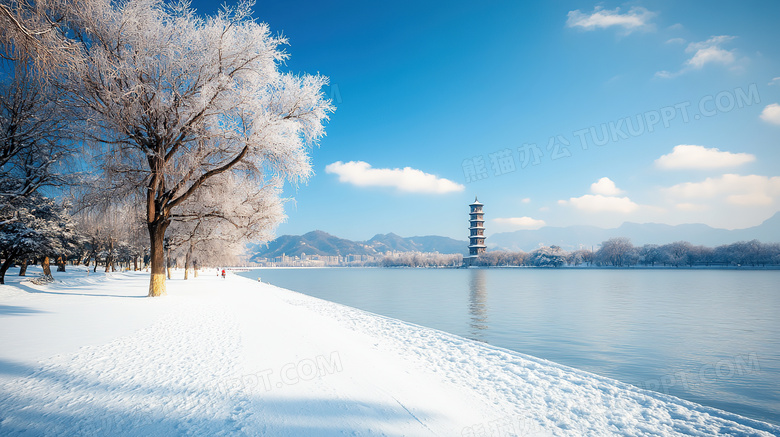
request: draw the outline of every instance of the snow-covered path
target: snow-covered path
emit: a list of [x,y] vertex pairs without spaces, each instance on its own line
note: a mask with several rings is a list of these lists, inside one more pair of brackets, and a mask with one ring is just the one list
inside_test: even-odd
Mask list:
[[530,357],[230,275],[224,280],[208,273],[187,282],[177,278],[168,282],[168,297],[144,299],[149,276],[139,273],[88,276],[82,272],[70,272],[62,280],[43,288],[25,284],[0,287],[0,435],[259,435],[282,436],[319,435],[500,436],[690,435],[779,436],[779,428]]

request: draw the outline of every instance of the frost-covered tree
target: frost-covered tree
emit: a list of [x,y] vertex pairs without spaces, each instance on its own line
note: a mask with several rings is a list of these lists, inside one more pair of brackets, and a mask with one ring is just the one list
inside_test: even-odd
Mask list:
[[459,254],[447,254],[420,252],[406,252],[404,253],[385,256],[378,264],[383,267],[447,267],[460,266],[463,261],[463,255]]
[[36,78],[30,67],[20,62],[4,62],[0,68],[0,88],[0,226],[14,219],[15,211],[11,206],[17,198],[30,196],[34,192],[43,187],[58,186],[74,180],[75,174],[65,174],[64,167],[73,152],[68,125],[55,94],[51,88]]
[[525,265],[528,260],[529,254],[523,252],[491,251],[490,252],[486,252],[479,255],[476,260],[472,261],[472,264],[476,266],[518,266]]
[[743,241],[717,247],[714,251],[713,258],[722,263],[738,266],[768,264],[772,263],[774,249],[778,247],[777,245],[767,244],[763,244],[757,240]]
[[81,249],[79,256],[84,264],[89,267],[92,264],[93,270],[97,269],[99,254],[102,252],[105,245],[107,231],[100,222],[100,214],[90,214],[82,212],[76,216],[79,229],[84,236],[85,242]]
[[662,246],[661,249],[664,254],[664,262],[677,267],[681,265],[688,265],[692,264],[691,259],[693,245],[686,241],[678,241],[673,243],[667,244]]
[[193,194],[172,216],[173,221],[171,226],[169,241],[183,252],[185,260],[185,279],[188,279],[188,272],[193,266],[193,261],[198,258],[204,261],[210,258],[202,249],[207,242],[212,242],[206,246],[222,245],[237,253],[242,252],[246,243],[253,241],[266,241],[273,238],[273,231],[285,217],[280,196],[280,183],[272,181],[269,185],[259,188],[256,181],[231,173],[224,173],[213,178],[202,186],[198,193]]
[[112,197],[134,197],[141,194],[150,241],[151,269],[149,296],[165,294],[163,242],[174,213],[210,179],[225,172],[239,172],[255,182],[274,179],[303,180],[312,173],[307,150],[325,134],[323,124],[333,107],[320,90],[328,81],[321,76],[287,74],[279,71],[279,64],[289,57],[282,49],[288,40],[271,34],[268,25],[255,21],[251,15],[252,1],[242,1],[234,8],[225,7],[215,16],[200,18],[186,2],[168,3],[158,0],[119,2],[93,0],[82,7],[65,11],[69,32],[80,42],[81,59],[57,76],[79,120],[85,120],[81,131],[95,148],[96,163],[104,178],[104,190]]
[[638,249],[638,253],[639,259],[643,264],[653,266],[657,263],[664,262],[664,254],[659,245],[655,244],[646,244]]
[[82,207],[76,217],[80,232],[85,236],[85,243],[81,246],[78,258],[87,265],[93,264],[93,271],[97,271],[98,263],[103,260],[106,273],[116,269],[114,262],[120,260],[124,262],[134,261],[134,266],[138,270],[138,261],[145,254],[145,250],[148,244],[148,235],[143,238],[143,219],[138,207],[129,203],[116,202],[112,204],[101,204],[88,208]]
[[[50,200],[42,197],[36,193],[43,187],[59,186],[75,181],[76,173],[66,173],[64,169],[73,152],[70,131],[59,100],[49,84],[38,77],[34,67],[29,60],[22,58],[0,64],[0,231],[3,235],[1,244],[5,262],[2,266],[2,277],[18,256],[30,256],[34,251],[48,247],[53,250],[59,247],[62,251],[51,254],[57,257],[59,270],[63,270],[65,252],[72,250],[72,244],[69,225],[63,227],[61,223],[52,224],[43,219],[41,215],[56,214]],[[24,268],[20,269],[20,275],[26,270],[26,259],[22,259]],[[63,231],[63,235],[55,236],[51,234],[56,231]],[[58,240],[60,245],[51,245]]]
[[95,0],[0,0],[0,59],[29,62],[45,76],[54,73],[58,68],[78,61],[78,46],[66,34],[67,30],[65,16],[70,9],[84,9],[95,3]]
[[532,266],[543,267],[562,267],[566,262],[568,254],[563,249],[555,245],[547,247],[545,246],[531,252],[529,258],[529,262]]
[[4,260],[0,268],[0,284],[4,283],[5,274],[10,266],[24,256],[38,256],[67,255],[74,252],[83,239],[76,229],[76,224],[63,205],[35,193],[28,196],[17,198],[12,205],[17,210],[17,219],[0,228],[0,254]]
[[601,247],[595,254],[595,259],[598,263],[612,265],[618,267],[628,266],[635,262],[638,258],[636,251],[630,240],[625,237],[614,237],[602,243]]
[[588,263],[589,264],[593,262],[593,252],[587,249],[579,249],[570,253],[567,257],[567,263],[574,266],[577,266],[584,263]]

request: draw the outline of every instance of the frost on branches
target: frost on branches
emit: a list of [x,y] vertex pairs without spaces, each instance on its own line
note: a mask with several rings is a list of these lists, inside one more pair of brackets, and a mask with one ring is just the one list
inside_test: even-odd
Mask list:
[[116,271],[117,264],[126,264],[128,269],[132,260],[133,270],[140,270],[139,260],[141,262],[148,248],[148,239],[140,210],[134,204],[114,202],[99,208],[83,208],[77,216],[80,231],[84,238],[84,243],[80,247],[76,257],[78,263],[83,262],[85,266],[89,267],[91,263],[93,272],[97,270],[99,262],[103,259],[106,273]]
[[[66,121],[54,91],[44,82],[40,81],[31,65],[23,60],[4,63],[0,78],[0,258],[4,260],[0,268],[0,285],[4,282],[5,273],[14,262],[43,254],[55,254],[62,256],[71,252],[78,241],[71,219],[64,207],[38,194],[41,188],[64,185],[75,180],[77,175],[74,171],[67,174],[63,171],[73,152]],[[48,258],[44,264],[48,269]]]
[[[257,185],[245,189],[255,191],[281,180],[295,182],[306,179],[311,172],[308,150],[325,134],[323,125],[333,107],[320,90],[328,81],[323,76],[297,75],[280,72],[278,66],[289,56],[281,49],[288,41],[280,36],[272,36],[267,24],[255,22],[250,13],[254,2],[243,1],[233,8],[225,7],[216,16],[201,18],[184,2],[171,4],[158,0],[123,2],[94,0],[63,12],[81,48],[79,61],[66,63],[67,69],[57,76],[77,119],[84,121],[80,128],[93,147],[107,197],[140,199],[145,205],[145,220],[150,239],[151,273],[149,296],[157,296],[165,293],[163,241],[172,219],[201,188],[221,174],[234,173]],[[249,204],[259,201],[250,196],[245,199]],[[269,214],[281,214],[280,210],[269,210]]]
[[80,9],[89,4],[97,2],[93,0],[0,0],[0,59],[25,63],[30,62],[44,77],[54,72],[56,68],[77,60],[74,54],[78,52],[77,44],[65,35],[66,30],[64,17],[69,9]]
[[76,173],[65,174],[64,167],[74,151],[67,126],[69,124],[52,89],[38,79],[30,66],[19,61],[5,64],[5,69],[0,72],[0,226],[13,218],[13,212],[7,207],[19,198],[28,196],[42,187],[63,185],[75,179]]
[[168,233],[169,245],[185,256],[185,279],[188,279],[190,269],[197,269],[197,260],[203,260],[212,265],[224,265],[236,262],[235,255],[242,252],[246,243],[252,241],[266,241],[273,238],[273,231],[284,218],[279,181],[274,181],[263,187],[258,188],[258,182],[233,173],[223,173],[204,183],[200,190],[183,203],[172,216],[173,221]]

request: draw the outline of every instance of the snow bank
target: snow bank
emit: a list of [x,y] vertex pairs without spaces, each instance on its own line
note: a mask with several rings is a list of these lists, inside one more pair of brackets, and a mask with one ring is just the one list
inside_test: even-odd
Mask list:
[[44,287],[19,282],[10,270],[7,285],[0,288],[0,435],[262,435],[285,436],[316,435],[437,435],[444,436],[693,435],[768,436],[780,434],[777,427],[524,355],[230,275],[225,279],[204,272],[198,279],[168,281],[168,297],[144,299],[149,276],[139,273],[86,276],[84,270],[57,275],[58,281]]

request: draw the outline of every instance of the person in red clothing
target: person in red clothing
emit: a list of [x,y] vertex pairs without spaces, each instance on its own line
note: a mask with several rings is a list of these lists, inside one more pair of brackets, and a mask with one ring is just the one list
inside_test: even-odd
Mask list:
[[226,274],[225,270],[223,269],[221,273],[223,279],[225,278]]

